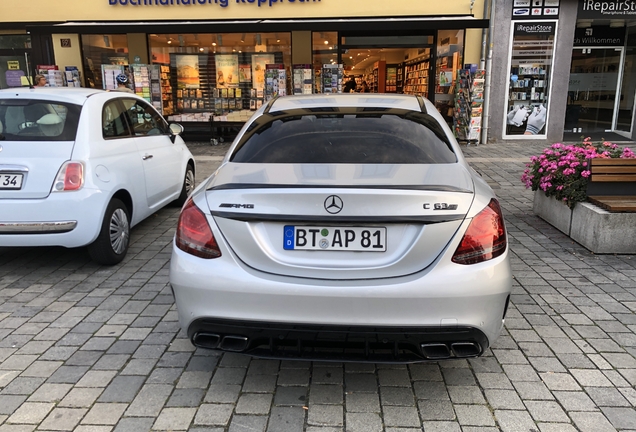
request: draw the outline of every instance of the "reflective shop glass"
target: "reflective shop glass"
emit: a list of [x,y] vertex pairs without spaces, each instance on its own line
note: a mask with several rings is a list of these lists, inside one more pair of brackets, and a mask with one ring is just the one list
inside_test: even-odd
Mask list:
[[103,88],[102,75],[102,65],[128,65],[129,61],[128,56],[128,44],[127,35],[123,34],[100,34],[96,35],[81,35],[84,68],[87,87],[98,88]]
[[[243,110],[253,110],[261,106],[268,97],[277,94],[291,94],[291,32],[269,33],[240,33],[164,34],[152,34],[148,35],[151,54],[151,62],[161,68],[161,83],[164,114],[200,114],[212,112],[218,114]],[[276,80],[276,89],[266,85],[266,73],[275,65],[282,78]]]

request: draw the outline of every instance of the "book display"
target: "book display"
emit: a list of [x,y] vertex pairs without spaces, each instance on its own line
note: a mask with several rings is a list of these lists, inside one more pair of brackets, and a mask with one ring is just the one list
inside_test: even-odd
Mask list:
[[398,65],[386,65],[385,93],[397,93],[397,75]]
[[162,111],[164,115],[169,115],[173,114],[174,110],[173,101],[173,95],[171,83],[170,78],[170,67],[167,65],[161,65],[160,68],[161,97],[162,103]]
[[265,101],[268,101],[277,96],[287,96],[287,83],[285,65],[283,64],[266,64],[265,69]]
[[403,93],[404,91],[404,64],[401,64],[397,66],[396,73],[396,92],[399,93]]
[[65,66],[65,75],[66,85],[69,87],[81,87],[81,75],[79,69],[75,66]]
[[157,110],[162,111],[162,97],[160,75],[160,65],[154,65],[134,64],[129,67],[133,82],[134,90],[136,94],[152,104]]
[[459,69],[457,72],[453,119],[453,131],[456,138],[461,141],[474,142],[478,142],[480,137],[484,98],[485,70],[479,68],[473,72],[469,69]]
[[102,74],[102,78],[103,88],[107,90],[117,90],[117,84],[116,77],[120,74],[124,73],[124,65],[101,65]]
[[406,94],[420,95],[424,97],[428,97],[430,61],[429,57],[415,61],[407,62],[404,67],[404,77],[403,92]]
[[297,64],[293,66],[293,95],[304,94],[313,94],[313,72],[311,64]]
[[322,70],[322,93],[342,93],[342,83],[344,74],[343,65],[341,64],[324,64]]

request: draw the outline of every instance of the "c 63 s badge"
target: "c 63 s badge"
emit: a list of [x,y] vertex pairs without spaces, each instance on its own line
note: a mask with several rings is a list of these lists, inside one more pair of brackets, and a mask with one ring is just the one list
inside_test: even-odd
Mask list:
[[433,209],[434,210],[455,210],[458,208],[458,204],[439,203],[423,203],[423,208],[427,210]]

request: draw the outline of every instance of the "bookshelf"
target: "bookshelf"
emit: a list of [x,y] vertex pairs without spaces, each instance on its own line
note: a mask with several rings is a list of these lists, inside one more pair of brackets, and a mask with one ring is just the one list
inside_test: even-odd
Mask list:
[[420,95],[424,97],[428,97],[430,66],[430,57],[418,59],[407,62],[404,66],[404,70],[403,93],[408,94]]

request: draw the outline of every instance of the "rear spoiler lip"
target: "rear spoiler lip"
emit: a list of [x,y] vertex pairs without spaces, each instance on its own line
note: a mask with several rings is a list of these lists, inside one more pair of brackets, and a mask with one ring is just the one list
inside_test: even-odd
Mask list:
[[458,187],[443,185],[347,185],[325,184],[270,184],[248,183],[227,183],[213,186],[207,189],[207,191],[218,190],[231,190],[254,189],[370,189],[379,190],[383,189],[396,190],[414,190],[444,192],[450,192],[474,194],[474,191]]
[[363,223],[376,225],[383,223],[405,223],[432,224],[456,221],[465,219],[466,214],[446,215],[411,215],[389,216],[331,216],[293,215],[250,213],[215,211],[211,211],[211,216],[218,217],[246,222],[271,222],[310,223],[319,223],[322,225],[327,225],[333,223]]

